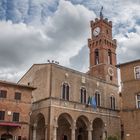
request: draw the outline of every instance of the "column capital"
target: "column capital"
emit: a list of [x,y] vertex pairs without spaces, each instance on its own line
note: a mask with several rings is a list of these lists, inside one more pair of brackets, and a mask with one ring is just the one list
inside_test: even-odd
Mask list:
[[78,128],[76,127],[71,126],[70,129],[72,130],[76,130]]
[[54,128],[58,128],[58,121],[57,123],[58,119],[55,115],[54,120],[54,125],[53,126]]
[[76,120],[73,120],[72,124],[71,125],[70,129],[75,130],[77,129],[76,124]]
[[54,120],[55,121],[57,122],[58,119],[55,115]]
[[55,123],[53,127],[55,128],[58,128],[58,125],[56,124]]
[[91,128],[87,128],[87,131],[93,131],[93,129]]
[[34,125],[33,123],[33,128],[34,130],[37,129],[37,123],[35,123]]
[[92,121],[90,121],[88,126],[87,131],[92,131],[93,130]]
[[48,126],[48,124],[47,124],[44,126],[45,130]]

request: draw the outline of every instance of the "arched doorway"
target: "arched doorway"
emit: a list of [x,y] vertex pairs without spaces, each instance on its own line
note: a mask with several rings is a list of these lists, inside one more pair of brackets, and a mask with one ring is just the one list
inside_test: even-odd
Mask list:
[[78,140],[82,140],[82,135],[80,133],[78,136]]
[[76,132],[76,140],[87,140],[88,139],[88,135],[87,128],[88,120],[85,116],[81,116],[77,119],[76,124],[76,129],[77,127]]
[[66,113],[62,114],[61,114],[58,119],[58,123],[57,134],[57,140],[70,140],[71,138],[71,129],[72,119],[70,115]]
[[64,140],[68,140],[68,139],[67,135],[64,135]]
[[10,134],[2,134],[1,136],[1,140],[12,140],[13,138],[14,137]]
[[37,117],[37,122],[36,135],[36,139],[39,140],[45,140],[45,119],[43,115],[44,114],[39,114]]
[[97,118],[93,121],[93,140],[102,140],[103,138],[104,128],[104,124],[102,120],[103,119]]

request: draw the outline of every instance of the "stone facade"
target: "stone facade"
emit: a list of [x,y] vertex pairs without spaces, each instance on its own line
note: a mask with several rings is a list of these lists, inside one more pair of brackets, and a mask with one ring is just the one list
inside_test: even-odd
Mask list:
[[[109,136],[116,136],[119,138],[121,133],[121,129],[120,114],[120,98],[118,92],[117,74],[116,61],[116,48],[117,46],[116,41],[112,37],[112,22],[108,21],[109,20],[101,18],[91,22],[91,32],[92,34],[90,39],[88,39],[88,44],[90,52],[90,68],[87,73],[83,73],[70,69],[61,66],[56,64],[51,63],[45,64],[34,64],[24,76],[19,80],[19,84],[23,84],[32,86],[37,88],[33,93],[33,100],[30,133],[31,131],[30,139],[37,140],[105,140]],[[96,101],[96,106],[94,102],[94,101]]]
[[121,74],[122,92],[121,94],[122,96],[122,109],[121,113],[122,127],[122,134],[123,140],[139,140],[140,136],[140,115],[139,97],[140,93],[140,60],[136,60],[134,61],[122,64],[119,65],[120,70]]
[[[34,97],[35,97],[32,110],[33,111],[32,118],[32,125],[37,126],[37,122],[38,115],[44,116],[44,126],[46,130],[45,137],[48,137],[49,140],[54,139],[54,131],[55,125],[58,129],[59,125],[59,121],[58,121],[61,116],[67,119],[67,116],[70,120],[69,125],[73,125],[76,126],[76,122],[78,118],[82,118],[88,130],[91,122],[92,127],[95,119],[99,118],[103,121],[104,127],[108,135],[120,135],[120,120],[119,111],[120,107],[118,91],[118,87],[105,82],[103,80],[89,76],[89,75],[82,73],[54,64],[43,64],[41,65],[34,65],[27,73],[27,77],[26,75],[18,82],[24,84],[29,83],[28,74],[34,75],[36,77],[32,77],[32,81],[30,81],[31,86],[39,87],[33,92]],[[100,93],[101,103],[97,109],[93,109],[91,106],[87,106],[88,96],[94,96],[97,91]],[[70,87],[69,100],[64,100],[62,97],[62,87],[63,83],[68,83]],[[80,102],[80,88],[85,87],[87,92],[86,99],[86,103],[84,104]],[[110,96],[114,96],[116,100],[115,110],[111,109],[110,102]],[[47,73],[49,75],[44,76],[43,80],[42,77],[43,73]],[[47,90],[41,90],[42,87]],[[50,82],[47,82],[49,78]],[[71,133],[69,131],[69,136]],[[73,126],[69,126],[70,128]],[[69,139],[73,136],[69,137]]]
[[[13,83],[2,81],[0,81],[0,112],[2,111],[4,112],[4,116],[2,119],[2,114],[0,114],[0,136],[1,140],[6,140],[11,138],[14,140],[19,140],[23,139],[28,140],[29,138],[29,125],[30,121],[31,105],[31,95],[32,91],[34,88],[27,86],[20,85]],[[14,118],[14,113],[19,113],[19,117],[15,118],[15,121]],[[15,94],[20,94],[15,100]],[[4,98],[3,93],[7,94],[6,95]]]

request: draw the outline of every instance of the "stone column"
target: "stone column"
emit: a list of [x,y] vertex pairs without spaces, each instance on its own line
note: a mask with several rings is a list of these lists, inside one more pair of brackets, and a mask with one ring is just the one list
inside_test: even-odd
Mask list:
[[36,140],[36,134],[37,124],[34,124],[33,127],[33,140]]
[[57,140],[57,130],[58,126],[56,125],[54,125],[53,134],[53,140]]
[[88,140],[92,140],[92,130],[88,130]]
[[75,132],[76,128],[72,128],[71,131],[71,140],[75,140]]
[[47,140],[47,135],[48,135],[47,131],[48,131],[47,125],[45,125],[45,140]]
[[57,134],[58,122],[57,124],[58,118],[56,117],[55,116],[54,120],[53,133],[53,140],[57,140]]
[[75,140],[75,136],[76,126],[76,120],[74,120],[72,125],[71,128],[71,140]]
[[93,131],[92,125],[92,121],[90,121],[89,126],[87,130],[88,132],[88,140],[92,140],[92,129]]

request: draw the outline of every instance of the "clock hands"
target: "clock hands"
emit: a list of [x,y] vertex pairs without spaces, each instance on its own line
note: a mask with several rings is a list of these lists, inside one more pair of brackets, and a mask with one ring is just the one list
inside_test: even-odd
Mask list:
[[95,30],[96,33],[99,33],[97,32],[99,31]]
[[96,36],[100,33],[100,27],[96,27],[93,31],[93,35]]

